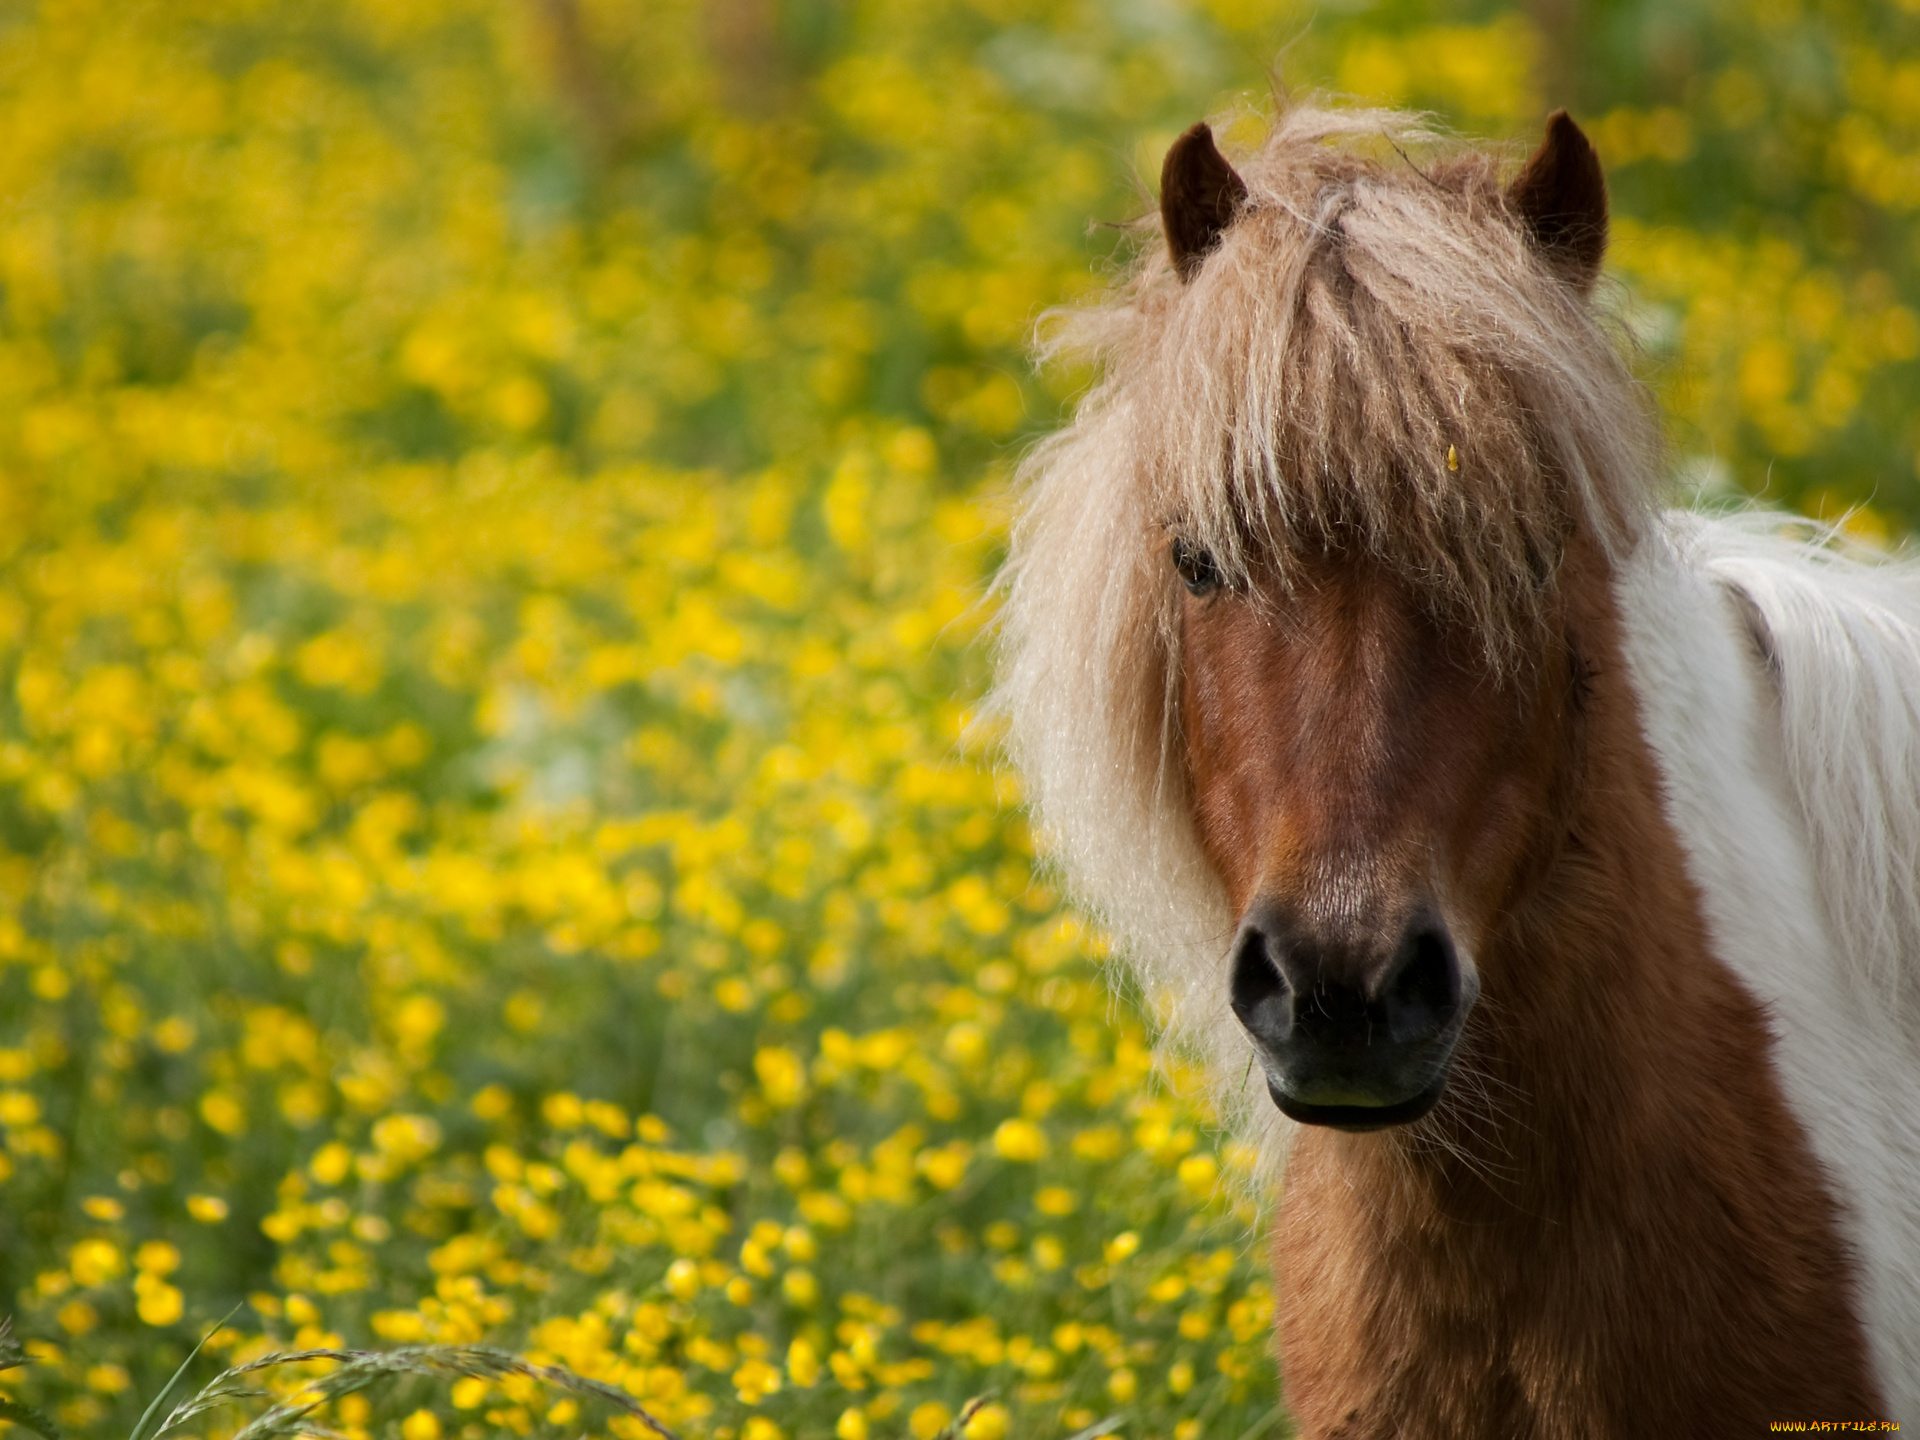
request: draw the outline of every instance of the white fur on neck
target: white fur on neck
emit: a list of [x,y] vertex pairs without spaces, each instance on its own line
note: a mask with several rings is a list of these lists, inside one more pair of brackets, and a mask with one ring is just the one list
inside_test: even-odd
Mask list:
[[[1778,705],[1739,606],[1713,562],[1754,549],[1752,525],[1676,514],[1651,532],[1624,565],[1618,582],[1626,656],[1651,748],[1664,776],[1667,813],[1686,852],[1715,952],[1772,1017],[1777,1075],[1844,1212],[1845,1237],[1858,1259],[1860,1315],[1890,1416],[1909,1424],[1920,1420],[1920,1058],[1914,1037],[1864,961],[1846,954],[1832,916],[1866,894],[1822,894],[1819,878],[1833,871],[1820,863],[1802,795],[1808,768],[1782,744]],[[1857,734],[1797,738],[1798,745],[1858,743]],[[1743,595],[1765,620],[1768,596]],[[1809,659],[1783,670],[1790,680]]]

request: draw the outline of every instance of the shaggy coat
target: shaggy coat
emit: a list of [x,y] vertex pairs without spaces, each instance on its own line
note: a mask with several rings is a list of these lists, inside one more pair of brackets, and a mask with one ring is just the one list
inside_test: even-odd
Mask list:
[[[1103,379],[1027,464],[1005,585],[998,703],[1044,836],[1078,896],[1112,930],[1182,1043],[1210,1060],[1223,1112],[1285,1176],[1275,1237],[1287,1397],[1308,1436],[1750,1435],[1770,1420],[1920,1419],[1920,578],[1906,566],[1860,563],[1767,517],[1706,518],[1661,510],[1656,421],[1589,297],[1604,240],[1604,195],[1566,200],[1586,142],[1563,116],[1519,181],[1503,187],[1493,158],[1450,150],[1391,112],[1299,109],[1283,114],[1258,152],[1220,173],[1199,130],[1169,167],[1168,252],[1149,249],[1107,303],[1062,318],[1053,347],[1095,358]],[[1423,755],[1540,755],[1517,852],[1478,881],[1492,851],[1463,842],[1448,882],[1473,893],[1460,929],[1483,989],[1446,1097],[1426,1120],[1366,1135],[1289,1124],[1274,1110],[1229,1003],[1229,949],[1248,906],[1324,824],[1353,843],[1360,788],[1301,794],[1343,764],[1323,635],[1345,625],[1423,673],[1420,708],[1389,723],[1466,738]],[[1433,836],[1472,836],[1477,780],[1408,774],[1401,810],[1430,815]],[[1493,697],[1512,694],[1524,734],[1492,746]],[[1195,601],[1178,564],[1196,554],[1225,601]]]

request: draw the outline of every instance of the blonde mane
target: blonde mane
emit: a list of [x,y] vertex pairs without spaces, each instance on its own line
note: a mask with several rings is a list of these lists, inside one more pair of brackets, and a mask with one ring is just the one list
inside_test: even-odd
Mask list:
[[1189,283],[1182,283],[1161,244],[1150,245],[1104,303],[1057,317],[1048,350],[1091,359],[1102,375],[1065,428],[1037,447],[1021,469],[1022,502],[1004,575],[997,705],[1044,838],[1077,896],[1116,937],[1150,996],[1170,1005],[1171,1036],[1198,1049],[1219,1081],[1223,1117],[1277,1156],[1282,1123],[1245,1065],[1247,1045],[1228,1009],[1224,959],[1235,918],[1199,849],[1188,811],[1171,682],[1178,665],[1172,536],[1209,550],[1230,581],[1256,565],[1285,592],[1291,558],[1329,550],[1368,555],[1477,628],[1496,664],[1519,663],[1540,619],[1565,537],[1582,523],[1610,550],[1629,548],[1652,514],[1657,442],[1651,407],[1585,300],[1533,247],[1507,205],[1492,158],[1439,141],[1415,119],[1398,113],[1297,107],[1281,115],[1258,152],[1235,163],[1249,190],[1244,208]]
[[1868,1003],[1886,1009],[1920,1045],[1920,867],[1913,858],[1920,853],[1920,565],[1860,551],[1834,529],[1759,510],[1711,519],[1695,516],[1671,527],[1686,561],[1738,597],[1771,681],[1783,767],[1814,858],[1830,932]]

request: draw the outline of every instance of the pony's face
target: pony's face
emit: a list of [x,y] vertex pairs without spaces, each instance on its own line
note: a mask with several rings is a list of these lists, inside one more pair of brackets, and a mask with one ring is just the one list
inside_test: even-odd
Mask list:
[[1484,985],[1499,986],[1475,964],[1484,937],[1552,844],[1580,684],[1572,666],[1542,663],[1515,674],[1494,667],[1477,635],[1436,615],[1405,583],[1351,557],[1305,561],[1282,592],[1273,582],[1227,586],[1206,554],[1176,540],[1167,562],[1180,573],[1180,717],[1198,834],[1228,893],[1238,923],[1231,954],[1231,1006],[1255,1044],[1274,1102],[1292,1119],[1362,1130],[1407,1122],[1423,1116],[1443,1094],[1461,1030]]
[[[1278,351],[1250,343],[1246,363],[1279,375],[1290,389],[1242,411],[1272,419],[1272,442],[1236,434],[1230,482],[1293,487],[1278,505],[1256,491],[1247,512],[1194,520],[1168,545],[1166,584],[1180,583],[1177,692],[1195,826],[1235,911],[1229,1002],[1254,1043],[1278,1108],[1300,1121],[1365,1130],[1409,1122],[1427,1113],[1443,1095],[1465,1024],[1483,989],[1496,1001],[1508,977],[1482,972],[1479,957],[1510,949],[1484,943],[1558,846],[1577,744],[1583,683],[1564,608],[1590,589],[1576,540],[1587,511],[1548,481],[1578,472],[1539,448],[1555,417],[1581,412],[1591,396],[1579,386],[1548,402],[1520,398],[1572,363],[1557,350],[1535,371],[1461,369],[1473,337],[1423,349],[1419,336],[1452,322],[1402,283],[1426,254],[1367,258],[1360,244],[1308,250],[1327,275],[1303,267]],[[1591,145],[1562,111],[1505,195],[1458,192],[1461,234],[1486,221],[1515,227],[1476,240],[1512,260],[1510,239],[1526,243],[1545,266],[1525,271],[1534,299],[1511,314],[1468,273],[1449,271],[1449,283],[1521,337],[1554,308],[1581,334],[1565,302],[1591,292],[1607,237],[1605,182]],[[1170,149],[1162,178],[1162,225],[1181,282],[1204,282],[1209,266],[1250,264],[1240,250],[1214,261],[1234,228],[1283,212],[1237,175],[1199,124]],[[1413,204],[1367,217],[1354,180],[1312,234],[1370,237],[1415,213]],[[1199,541],[1237,527],[1250,553],[1277,536],[1285,555],[1243,554],[1220,566]],[[1498,663],[1509,619],[1535,662]],[[1442,402],[1469,381],[1483,396],[1473,413],[1452,414]],[[1502,577],[1514,614],[1460,577]],[[1426,237],[1435,264],[1458,255],[1450,238]],[[1435,540],[1434,515],[1472,520]],[[1510,531],[1516,515],[1533,523],[1528,536]],[[1287,437],[1292,420],[1316,429]],[[1479,445],[1457,453],[1453,434]]]

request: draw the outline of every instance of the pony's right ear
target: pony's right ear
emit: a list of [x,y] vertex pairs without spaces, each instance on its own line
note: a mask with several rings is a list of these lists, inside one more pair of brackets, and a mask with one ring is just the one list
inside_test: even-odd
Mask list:
[[1163,162],[1160,202],[1163,227],[1175,269],[1183,282],[1190,281],[1237,213],[1248,193],[1246,184],[1216,148],[1210,127],[1203,121],[1194,125],[1174,142]]
[[1583,293],[1590,290],[1599,273],[1608,239],[1608,208],[1606,184],[1598,156],[1585,135],[1563,108],[1550,115],[1545,139],[1507,190],[1507,200],[1538,249]]

